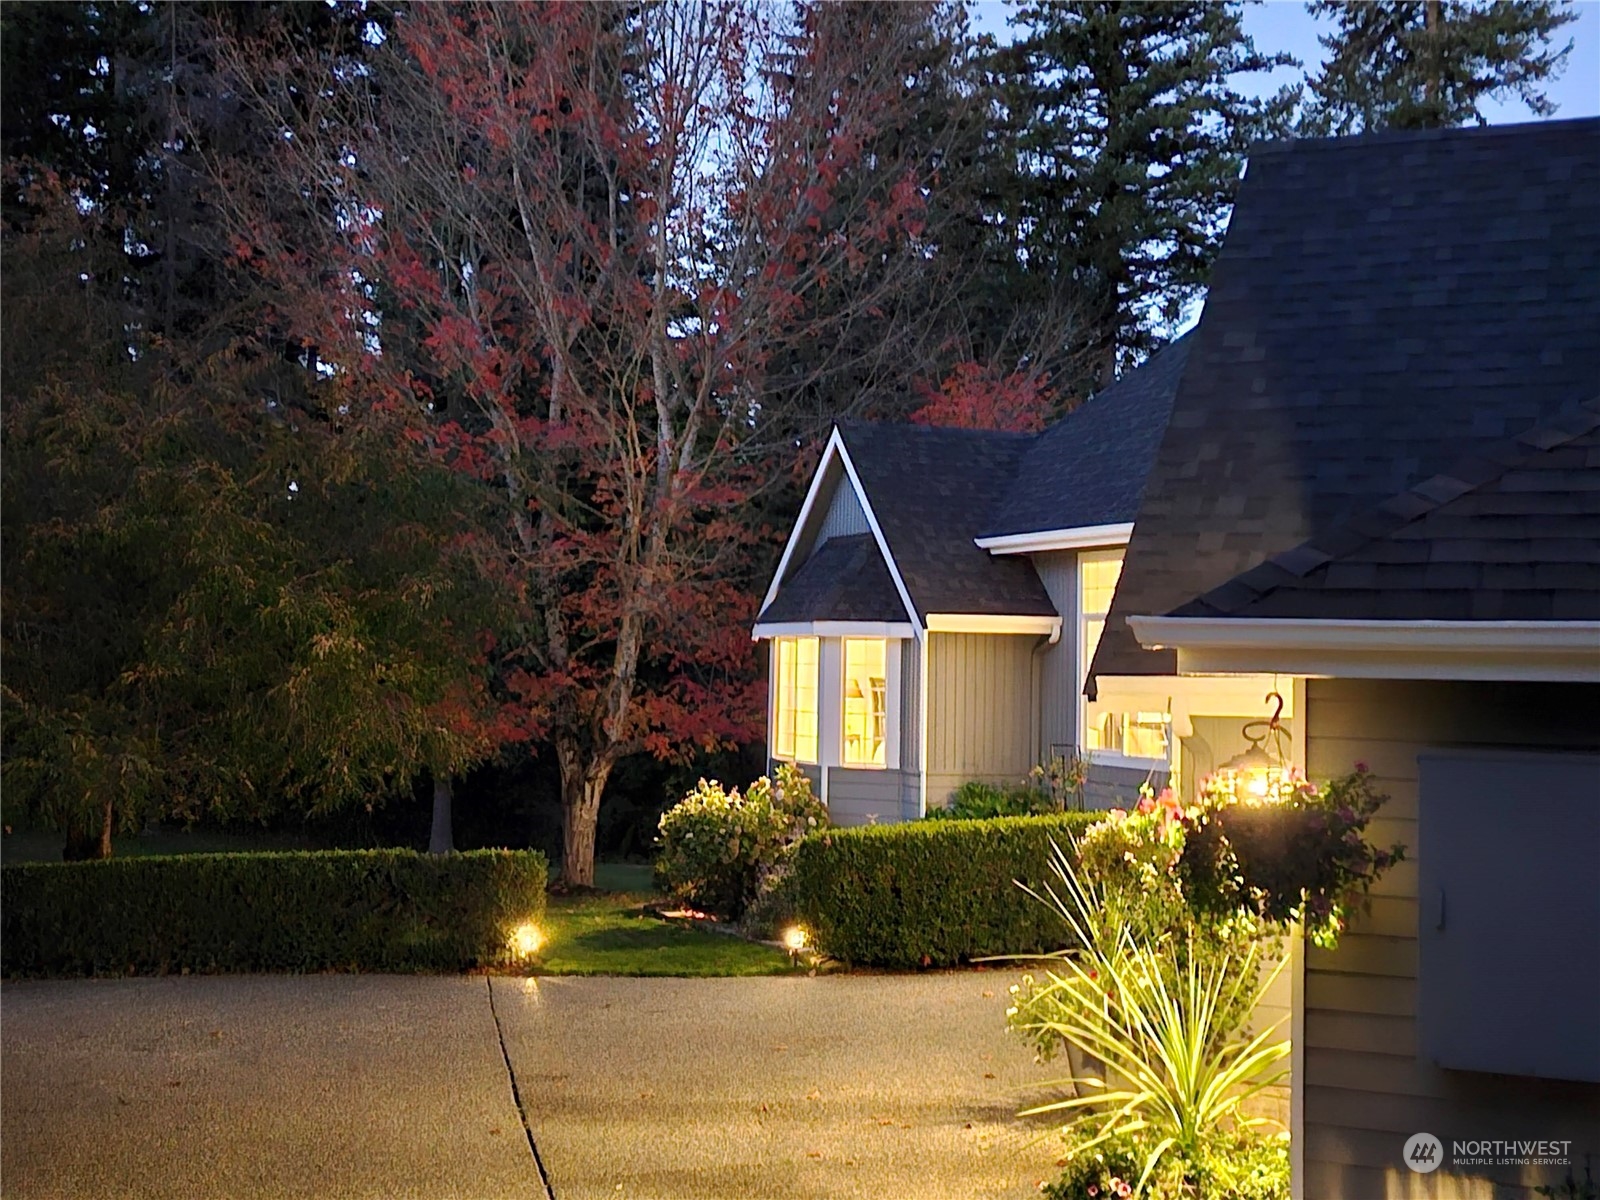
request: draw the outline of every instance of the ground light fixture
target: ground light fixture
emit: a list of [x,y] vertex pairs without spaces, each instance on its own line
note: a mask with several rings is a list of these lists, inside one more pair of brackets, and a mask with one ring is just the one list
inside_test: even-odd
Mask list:
[[517,959],[526,960],[535,956],[544,944],[545,938],[541,930],[530,921],[518,925],[512,930],[508,939],[509,948]]
[[800,953],[807,947],[807,935],[804,929],[798,926],[792,926],[785,930],[782,936],[782,941],[789,954],[791,962],[795,961]]

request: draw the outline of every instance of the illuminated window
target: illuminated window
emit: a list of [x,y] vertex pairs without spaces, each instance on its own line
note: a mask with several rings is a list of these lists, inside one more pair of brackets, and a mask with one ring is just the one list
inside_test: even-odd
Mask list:
[[[1119,712],[1085,700],[1083,707],[1083,748],[1087,753],[1164,761],[1169,757],[1171,716],[1163,712]],[[1099,642],[1123,566],[1123,550],[1085,551],[1079,558],[1079,610],[1081,669],[1085,680]]]
[[887,642],[883,639],[864,639],[846,638],[843,642],[843,736],[841,760],[844,765],[886,767],[887,699]]
[[773,721],[773,752],[776,757],[811,763],[818,762],[817,716],[819,643],[816,637],[775,638],[776,675]]

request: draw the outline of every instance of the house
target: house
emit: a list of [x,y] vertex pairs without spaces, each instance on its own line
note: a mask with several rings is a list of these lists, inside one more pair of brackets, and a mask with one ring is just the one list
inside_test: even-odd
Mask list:
[[1287,143],[1253,154],[1143,497],[1087,683],[1093,696],[1271,676],[1295,702],[1294,755],[1313,778],[1342,774],[1364,759],[1392,799],[1370,833],[1409,848],[1331,952],[1308,947],[1294,959],[1293,1183],[1297,1197],[1528,1197],[1600,1163],[1600,120]]
[[836,428],[828,441],[761,608],[754,636],[770,640],[769,754],[808,771],[837,822],[910,820],[945,802],[964,781],[1017,782],[1036,764],[1085,749],[1094,759],[1090,793],[1104,805],[1171,767],[1166,711],[1104,710],[1083,700],[1084,674],[1189,348],[1182,339],[1039,435],[860,423]]

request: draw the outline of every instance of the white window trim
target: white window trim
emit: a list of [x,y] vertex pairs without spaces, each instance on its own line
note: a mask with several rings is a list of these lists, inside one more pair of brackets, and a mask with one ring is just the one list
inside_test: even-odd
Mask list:
[[843,760],[844,733],[844,637],[834,641],[838,666],[836,687],[832,690],[838,702],[835,755],[829,765],[843,770],[860,771],[896,771],[900,769],[899,761],[901,696],[900,691],[902,641],[894,638],[885,639],[885,763],[848,763]]
[[[1078,745],[1082,754],[1092,764],[1116,768],[1144,771],[1171,771],[1173,764],[1172,752],[1177,736],[1176,719],[1170,720],[1167,742],[1169,752],[1163,758],[1128,755],[1120,750],[1100,749],[1087,749],[1089,702],[1083,691],[1090,665],[1085,636],[1086,621],[1092,617],[1105,621],[1109,615],[1111,604],[1103,611],[1086,613],[1083,607],[1082,554],[1074,563],[1074,609],[1077,627],[1078,691],[1077,715]],[[1123,546],[1082,546],[1084,552],[1099,549],[1125,549],[1125,542]]]
[[[821,766],[824,760],[821,709],[823,696],[821,691],[823,674],[822,659],[826,642],[818,638],[817,673],[816,687],[817,758],[812,760],[801,758],[798,753],[786,754],[780,752],[776,744],[778,733],[778,683],[779,677],[778,658],[779,652],[778,639],[773,639],[769,651],[768,754],[773,761],[789,763],[798,766]],[[800,634],[795,637],[812,636],[808,634]],[[797,734],[796,747],[799,740]]]

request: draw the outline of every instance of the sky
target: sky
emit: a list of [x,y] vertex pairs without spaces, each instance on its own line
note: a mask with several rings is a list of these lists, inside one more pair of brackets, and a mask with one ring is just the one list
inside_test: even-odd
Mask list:
[[[1600,116],[1600,0],[1577,0],[1572,6],[1579,19],[1563,27],[1557,37],[1574,42],[1563,75],[1548,85],[1547,94],[1558,106],[1555,118]],[[1245,7],[1244,29],[1254,39],[1257,49],[1264,52],[1287,51],[1304,63],[1308,74],[1321,61],[1325,52],[1317,40],[1319,34],[1331,31],[1331,23],[1315,19],[1300,0],[1270,0]],[[979,0],[971,5],[973,27],[1009,41],[1007,26],[1010,8],[999,0]],[[1522,102],[1514,98],[1506,101],[1488,101],[1483,107],[1484,115],[1493,125],[1535,119]],[[1237,81],[1241,91],[1265,95],[1297,77],[1296,70],[1281,68],[1275,73]]]

